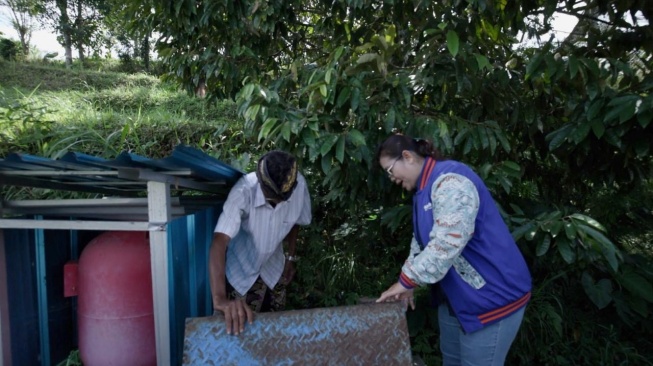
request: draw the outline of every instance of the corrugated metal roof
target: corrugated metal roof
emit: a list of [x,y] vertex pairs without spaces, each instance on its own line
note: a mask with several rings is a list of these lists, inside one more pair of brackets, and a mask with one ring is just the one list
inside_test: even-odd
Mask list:
[[184,145],[178,145],[170,156],[162,159],[151,159],[128,152],[124,152],[114,159],[110,160],[77,152],[70,152],[56,160],[32,155],[13,153],[0,160],[0,185],[6,185],[97,193],[114,196],[136,196],[147,190],[147,181],[157,181],[170,183],[173,190],[182,191],[201,191],[214,194],[218,193],[226,194],[235,181],[245,173],[208,155],[200,150]]

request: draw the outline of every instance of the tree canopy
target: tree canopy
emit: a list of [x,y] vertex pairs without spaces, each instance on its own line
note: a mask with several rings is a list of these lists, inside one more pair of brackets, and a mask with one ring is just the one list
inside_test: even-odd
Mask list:
[[[378,172],[371,170],[374,145],[395,131],[434,140],[442,151],[475,166],[494,188],[500,202],[510,215],[526,215],[525,202],[538,203],[541,210],[562,214],[586,213],[598,192],[626,193],[650,181],[653,102],[650,68],[653,35],[648,24],[653,8],[649,1],[524,1],[456,0],[435,2],[342,0],[330,2],[308,1],[212,1],[178,0],[171,2],[132,2],[134,18],[149,25],[162,36],[156,45],[160,56],[170,65],[170,75],[192,91],[202,81],[214,98],[235,97],[249,127],[265,145],[291,150],[306,160],[322,178],[326,201],[345,205],[390,188]],[[534,48],[519,42],[522,37],[541,37],[551,30],[550,21],[555,11],[573,15],[581,20],[571,39],[558,45],[553,39],[543,40]],[[593,215],[609,221],[609,215],[594,211]]]
[[[587,1],[530,0],[518,1],[495,0],[385,1],[354,0],[316,1],[251,0],[231,1],[124,1],[128,14],[160,36],[155,49],[170,68],[167,76],[192,91],[204,83],[211,98],[234,98],[248,129],[265,148],[281,148],[297,154],[312,179],[321,209],[347,213],[341,222],[376,212],[402,243],[387,240],[386,245],[405,245],[407,208],[403,197],[373,165],[374,146],[395,132],[433,140],[443,153],[472,165],[488,183],[531,264],[537,282],[542,286],[554,280],[579,283],[597,308],[612,308],[627,325],[646,320],[650,328],[653,275],[638,255],[652,235],[651,158],[653,106],[651,66],[653,2],[647,0]],[[558,12],[578,17],[579,23],[564,43],[549,37],[552,18]]]

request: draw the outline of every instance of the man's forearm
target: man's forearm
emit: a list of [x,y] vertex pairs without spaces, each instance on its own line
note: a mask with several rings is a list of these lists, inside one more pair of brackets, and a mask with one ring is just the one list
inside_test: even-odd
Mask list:
[[226,234],[220,233],[214,233],[209,255],[209,269],[213,308],[217,308],[217,304],[223,301],[227,300],[226,287],[226,278],[225,274],[226,262],[226,249],[230,238]]
[[286,249],[287,254],[291,256],[295,256],[296,250],[296,243],[298,236],[299,229],[299,225],[294,225],[292,229],[290,231],[286,236],[284,240],[287,244],[287,251]]

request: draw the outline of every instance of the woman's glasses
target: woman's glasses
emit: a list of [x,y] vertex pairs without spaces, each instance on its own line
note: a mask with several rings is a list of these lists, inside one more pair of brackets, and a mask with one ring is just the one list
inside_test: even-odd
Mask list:
[[392,172],[392,170],[394,166],[399,159],[401,159],[401,156],[398,156],[393,162],[386,170],[387,173],[390,178],[393,178],[394,176]]

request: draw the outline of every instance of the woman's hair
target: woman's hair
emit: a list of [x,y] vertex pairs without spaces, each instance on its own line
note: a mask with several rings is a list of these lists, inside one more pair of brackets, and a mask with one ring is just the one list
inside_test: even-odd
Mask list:
[[442,160],[443,157],[430,141],[423,139],[416,139],[400,134],[396,134],[389,137],[377,147],[375,159],[377,163],[381,157],[397,158],[401,156],[402,152],[405,150],[411,151],[423,157],[431,157],[437,160]]

